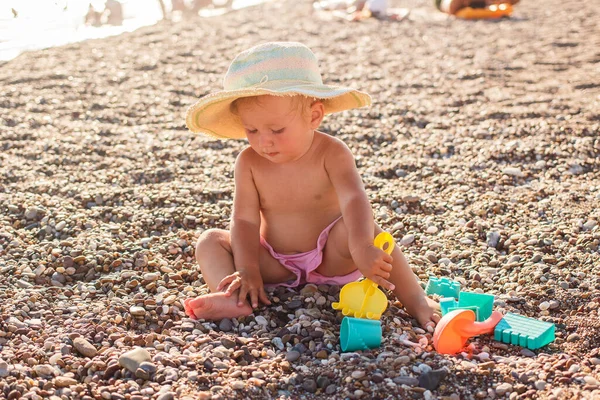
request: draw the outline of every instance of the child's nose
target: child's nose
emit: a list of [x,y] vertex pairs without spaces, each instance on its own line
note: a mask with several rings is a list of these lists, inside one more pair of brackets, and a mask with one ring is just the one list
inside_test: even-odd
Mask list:
[[272,146],[273,145],[273,141],[270,135],[268,134],[260,134],[259,137],[259,146],[262,148],[267,148]]

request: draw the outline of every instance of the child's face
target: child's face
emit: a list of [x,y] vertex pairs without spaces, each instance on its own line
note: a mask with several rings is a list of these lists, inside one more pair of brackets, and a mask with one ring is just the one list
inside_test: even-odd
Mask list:
[[284,163],[294,161],[300,158],[307,152],[311,145],[315,129],[319,126],[323,116],[322,103],[318,102],[303,107],[302,103],[303,99],[295,99],[289,96],[272,96],[267,95],[241,102],[238,107],[238,113],[243,123],[250,146],[261,156],[275,163]]

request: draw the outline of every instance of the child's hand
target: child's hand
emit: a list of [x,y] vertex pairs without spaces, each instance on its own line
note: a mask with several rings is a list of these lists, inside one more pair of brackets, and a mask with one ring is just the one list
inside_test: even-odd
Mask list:
[[351,254],[360,272],[367,278],[387,289],[394,290],[395,286],[387,280],[390,276],[393,258],[382,250],[373,245],[371,245],[356,250]]
[[236,292],[235,291],[239,289],[238,306],[243,306],[246,299],[250,295],[250,305],[254,308],[258,307],[258,300],[267,305],[271,304],[264,290],[262,278],[259,271],[254,272],[246,270],[238,271],[223,278],[217,287],[217,291],[224,291],[227,297]]

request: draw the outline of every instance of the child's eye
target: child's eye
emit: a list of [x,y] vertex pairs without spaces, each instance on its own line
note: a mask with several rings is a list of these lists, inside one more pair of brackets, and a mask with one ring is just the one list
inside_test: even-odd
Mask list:
[[282,128],[278,130],[273,130],[271,131],[275,134],[279,134],[284,132],[285,128]]
[[245,129],[246,133],[249,134],[253,134],[257,132],[257,130],[255,129],[253,130],[249,129]]

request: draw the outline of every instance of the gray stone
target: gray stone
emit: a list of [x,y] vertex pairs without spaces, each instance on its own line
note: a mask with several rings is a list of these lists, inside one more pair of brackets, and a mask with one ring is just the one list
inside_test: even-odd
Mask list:
[[299,352],[295,350],[291,350],[287,352],[286,356],[286,360],[290,362],[293,362],[300,358],[300,352]]
[[134,349],[123,354],[119,358],[119,365],[125,368],[134,373],[135,373],[141,363],[151,360],[151,356],[149,352],[142,348],[138,347]]
[[405,385],[413,387],[413,386],[417,386],[419,383],[419,379],[413,377],[407,376],[398,376],[393,378],[393,382],[397,384],[398,385]]
[[419,387],[425,388],[425,389],[433,391],[438,387],[441,381],[445,378],[448,373],[447,369],[440,369],[436,370],[432,370],[425,373],[421,374],[418,380]]
[[224,332],[228,332],[232,330],[233,326],[233,324],[231,320],[227,318],[223,319],[219,322],[219,329]]
[[513,391],[513,387],[511,384],[507,383],[500,383],[496,388],[496,394],[500,396],[502,396],[507,393]]

